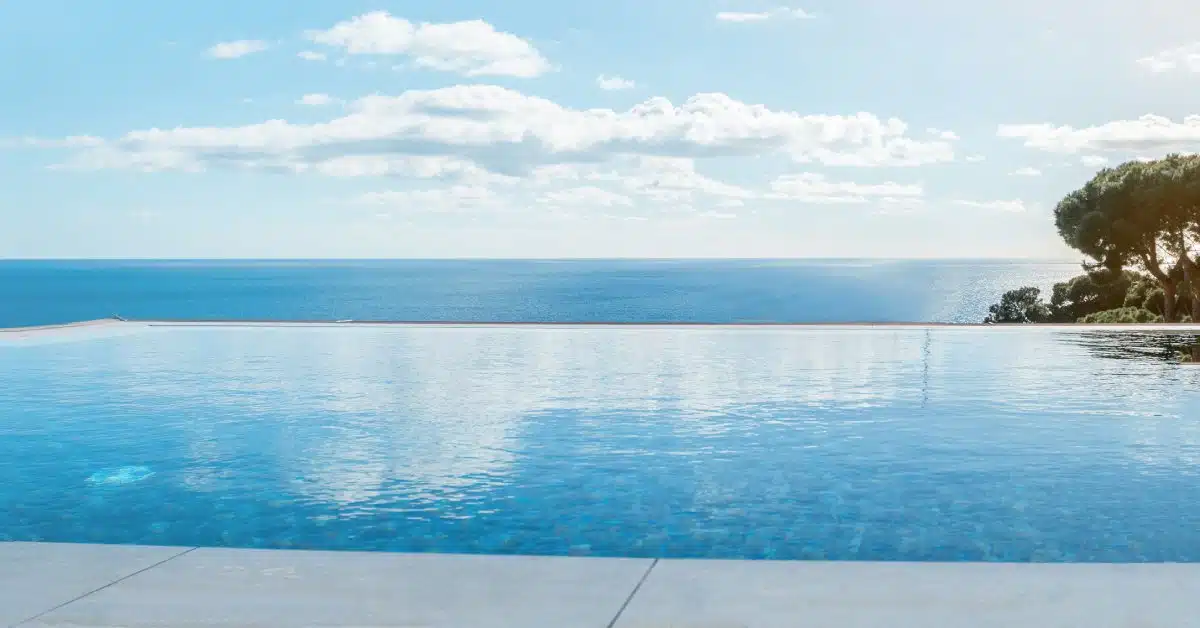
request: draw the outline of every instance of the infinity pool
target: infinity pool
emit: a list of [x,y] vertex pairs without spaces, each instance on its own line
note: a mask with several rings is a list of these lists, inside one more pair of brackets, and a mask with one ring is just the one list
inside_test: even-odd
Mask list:
[[782,559],[1110,562],[1200,561],[1200,367],[1175,365],[1168,356],[1195,335],[1163,332],[1098,332],[1061,329],[297,326],[292,327],[178,326],[43,342],[0,342],[0,540],[473,553]]

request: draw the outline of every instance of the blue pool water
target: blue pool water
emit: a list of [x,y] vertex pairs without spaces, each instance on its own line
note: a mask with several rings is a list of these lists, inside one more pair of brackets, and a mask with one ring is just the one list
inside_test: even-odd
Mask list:
[[1026,285],[1045,288],[1081,272],[1077,263],[1016,261],[722,260],[528,261],[396,260],[392,261],[0,261],[0,327],[50,324],[119,316],[143,319],[417,320],[496,321],[712,322],[757,321],[792,322],[919,321],[980,322],[1004,291]]
[[165,328],[52,342],[0,343],[0,539],[250,547],[620,556],[809,559],[1055,561],[1200,561],[1200,370],[1167,359],[1188,334],[997,328],[326,328]]

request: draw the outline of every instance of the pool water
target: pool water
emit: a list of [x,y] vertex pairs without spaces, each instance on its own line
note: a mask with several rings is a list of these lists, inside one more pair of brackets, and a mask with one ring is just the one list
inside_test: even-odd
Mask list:
[[1200,368],[1172,363],[1174,348],[1195,335],[1026,328],[334,327],[179,327],[47,342],[0,343],[0,539],[245,547],[611,556],[782,559],[1111,562],[1200,560]]

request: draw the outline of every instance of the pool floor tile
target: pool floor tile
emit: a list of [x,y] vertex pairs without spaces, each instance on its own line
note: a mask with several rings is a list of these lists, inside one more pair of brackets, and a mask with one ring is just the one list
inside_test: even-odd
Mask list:
[[0,542],[0,626],[7,627],[45,612],[185,552],[190,548],[44,543]]
[[651,560],[622,559],[211,549],[199,549],[45,615],[31,626],[374,626],[504,628],[607,626],[651,565]]
[[846,628],[1015,627],[1176,627],[1200,625],[1200,565],[1157,564],[858,563],[689,560],[663,560],[656,565],[617,622],[615,628]]

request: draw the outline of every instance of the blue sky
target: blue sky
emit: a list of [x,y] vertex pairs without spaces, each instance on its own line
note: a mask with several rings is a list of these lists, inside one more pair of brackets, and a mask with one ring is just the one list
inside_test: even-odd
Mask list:
[[1102,165],[1200,147],[1200,38],[1190,0],[987,0],[958,4],[939,0],[816,0],[784,5],[765,0],[611,0],[601,3],[553,3],[542,0],[173,2],[42,0],[0,3],[0,81],[7,96],[0,103],[0,257],[994,257],[1077,258],[1054,234],[1051,207]]

